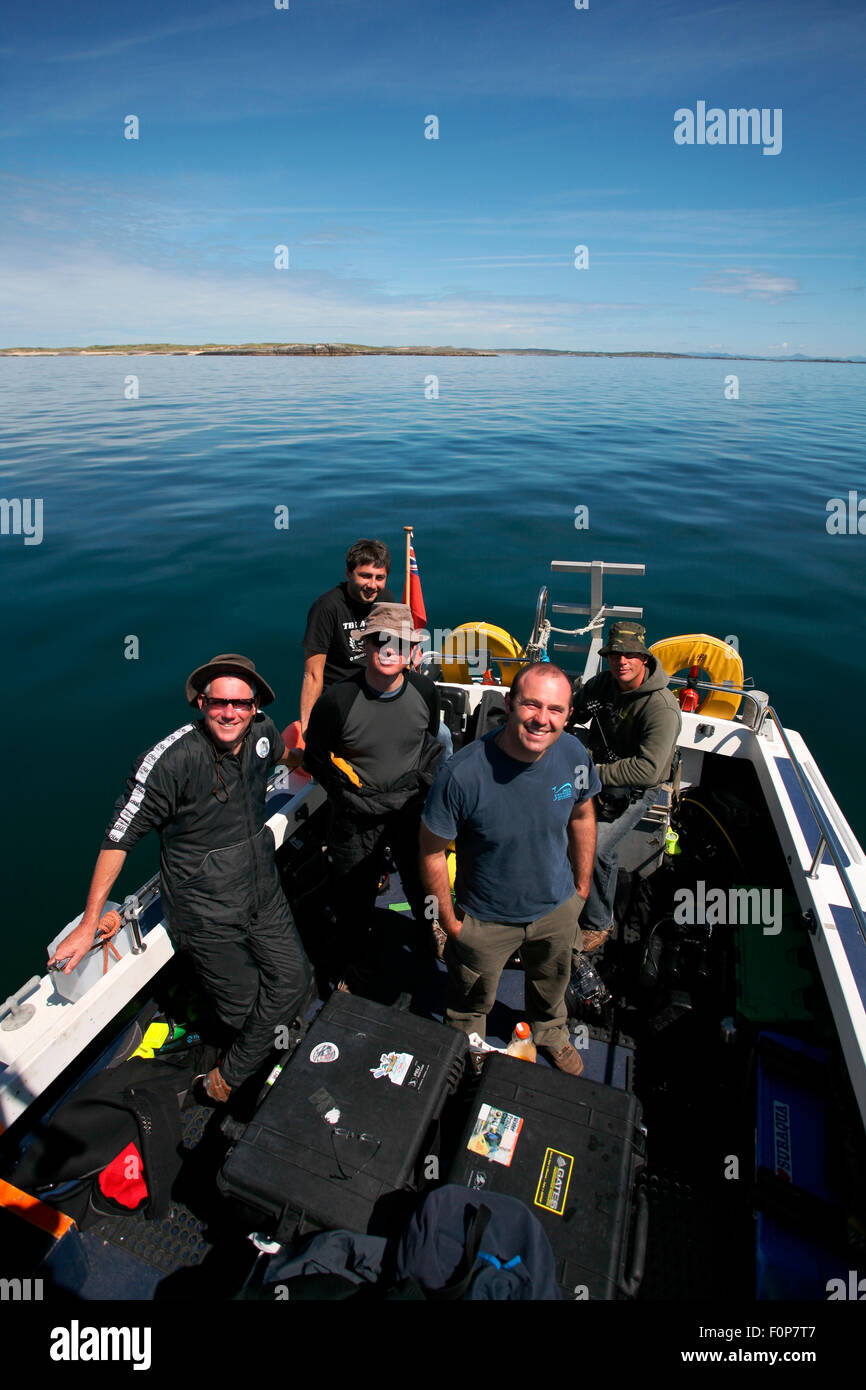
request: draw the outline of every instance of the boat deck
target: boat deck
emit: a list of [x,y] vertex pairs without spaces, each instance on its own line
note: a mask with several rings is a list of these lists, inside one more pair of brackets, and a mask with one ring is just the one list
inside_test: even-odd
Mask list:
[[[639,966],[640,928],[626,924],[605,947],[598,967],[615,998],[600,1015],[583,1018],[588,1034],[583,1052],[586,1078],[639,1094],[649,1135],[648,1161],[638,1180],[648,1199],[650,1218],[646,1270],[639,1297],[646,1300],[750,1296],[753,1228],[745,1184],[724,1183],[722,1159],[732,1146],[731,1114],[743,1110],[743,1057],[719,1044],[717,1007],[694,1011],[654,1038],[627,983]],[[250,1273],[256,1255],[229,1202],[216,1192],[215,1178],[230,1141],[220,1130],[224,1112],[200,1107],[189,1098],[184,1111],[184,1143],[188,1152],[168,1218],[151,1222],[139,1214],[105,1217],[84,1231],[81,1243],[90,1268],[74,1280],[69,1296],[88,1301],[120,1297],[143,1300],[223,1298],[240,1289]],[[399,879],[394,875],[378,901],[375,933],[377,997],[387,1004],[411,989],[411,1009],[441,1020],[445,983],[445,966],[410,949],[415,926],[405,909]],[[489,1019],[488,1042],[502,1048],[523,1013],[523,974],[514,961],[504,971],[496,1005]],[[470,1074],[443,1129],[443,1178],[472,1085]],[[744,1153],[750,1139],[745,1130],[735,1141]],[[619,901],[630,896],[625,874]]]

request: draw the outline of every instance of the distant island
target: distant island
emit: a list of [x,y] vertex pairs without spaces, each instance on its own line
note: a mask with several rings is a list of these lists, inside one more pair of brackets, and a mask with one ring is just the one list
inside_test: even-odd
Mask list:
[[0,356],[96,356],[100,355],[123,356],[153,355],[200,356],[309,356],[494,357],[506,355],[522,355],[599,358],[640,358],[661,359],[838,363],[864,363],[866,357],[811,357],[801,354],[773,357],[748,354],[647,351],[619,351],[519,348],[476,349],[447,346],[377,346],[343,343],[253,343],[236,345],[208,344],[190,345],[158,343],[129,345],[92,345],[84,348],[68,347],[53,348],[19,347],[0,349]]

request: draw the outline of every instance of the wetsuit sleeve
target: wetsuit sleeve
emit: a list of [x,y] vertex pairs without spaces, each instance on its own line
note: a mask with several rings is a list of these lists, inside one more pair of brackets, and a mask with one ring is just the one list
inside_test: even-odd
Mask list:
[[177,808],[180,790],[179,772],[184,759],[180,750],[172,750],[172,743],[179,735],[189,731],[193,726],[188,727],[151,748],[134,763],[127,781],[125,792],[117,801],[103,841],[102,848],[128,850],[151,829],[160,830],[171,821]]
[[357,693],[357,686],[352,678],[333,686],[319,698],[312,710],[306,733],[303,765],[328,792],[340,789],[341,784],[330,758],[332,751],[339,757],[341,749],[341,738],[347,712]]

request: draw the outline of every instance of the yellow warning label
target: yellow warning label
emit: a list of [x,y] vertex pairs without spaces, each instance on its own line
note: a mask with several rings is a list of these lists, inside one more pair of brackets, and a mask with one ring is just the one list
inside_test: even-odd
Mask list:
[[560,1215],[564,1210],[574,1162],[574,1157],[548,1147],[545,1154],[533,1204]]

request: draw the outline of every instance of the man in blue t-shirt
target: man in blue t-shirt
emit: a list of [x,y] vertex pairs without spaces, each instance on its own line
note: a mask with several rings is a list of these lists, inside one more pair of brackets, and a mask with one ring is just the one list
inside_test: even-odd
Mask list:
[[[440,767],[423,811],[419,865],[427,892],[437,898],[439,926],[446,934],[445,960],[448,968],[447,1024],[465,1032],[483,1034],[501,974],[509,957],[519,948],[525,972],[526,1013],[535,1041],[558,1069],[579,1076],[584,1066],[569,1038],[564,997],[571,973],[572,949],[580,947],[578,919],[589,891],[596,838],[594,798],[602,786],[582,742],[563,731],[571,708],[571,681],[557,666],[546,663],[528,666],[518,674],[506,699],[508,718],[503,727],[468,745]],[[456,913],[452,906],[445,855],[452,839],[457,842]]]

